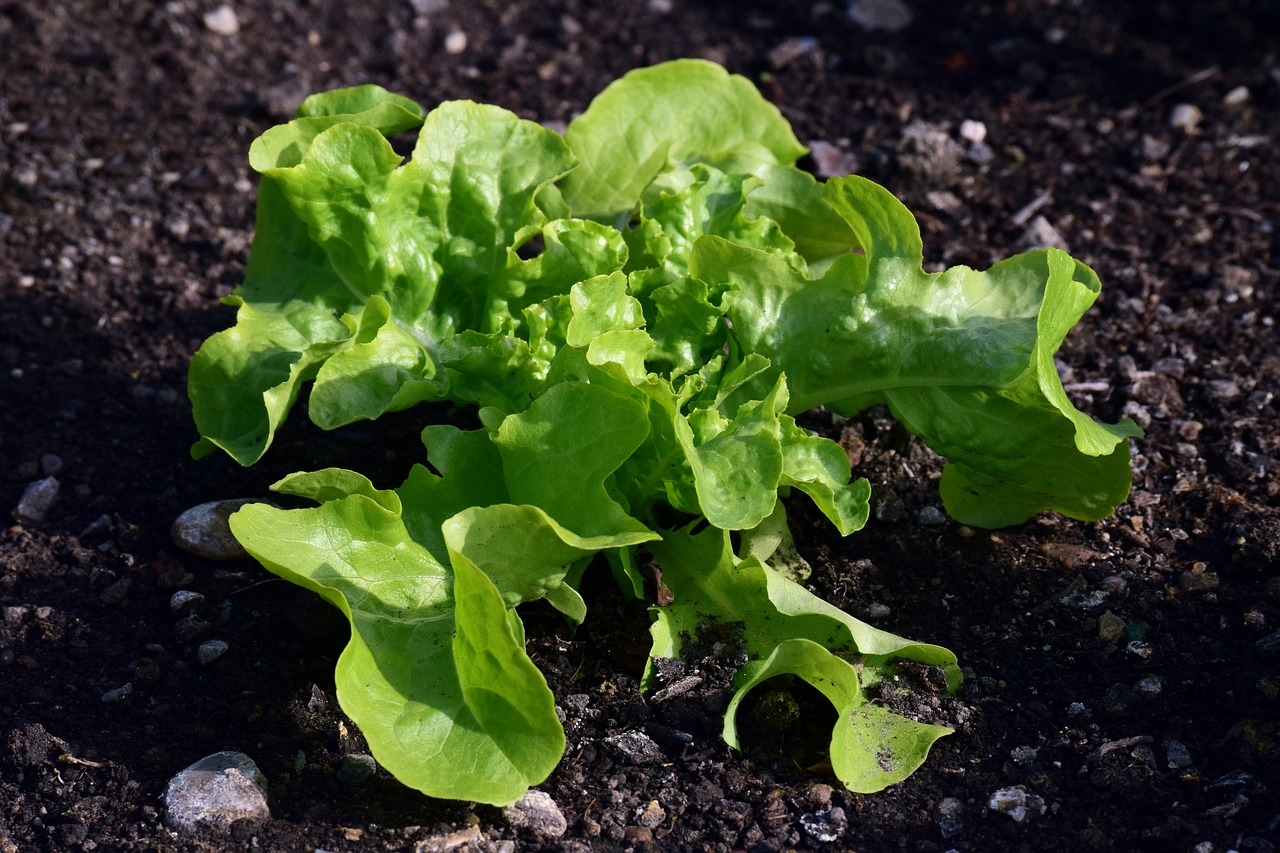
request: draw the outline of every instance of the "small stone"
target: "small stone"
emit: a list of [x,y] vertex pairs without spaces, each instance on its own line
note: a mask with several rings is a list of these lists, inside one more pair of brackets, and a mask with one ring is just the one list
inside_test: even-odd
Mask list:
[[1025,765],[1035,761],[1039,750],[1030,746],[1019,746],[1010,751],[1011,757],[1014,763],[1018,765]]
[[221,640],[210,640],[201,644],[197,649],[197,659],[201,665],[207,665],[212,663],[224,655],[229,650],[229,644]]
[[962,801],[954,797],[947,797],[940,801],[937,807],[937,813],[939,820],[939,831],[944,839],[950,838],[960,832],[964,828],[960,817],[964,810]]
[[204,595],[196,591],[182,589],[177,591],[170,597],[169,606],[172,611],[177,612],[184,610],[194,610],[204,603],[205,599]]
[[638,814],[636,820],[638,825],[652,829],[656,828],[662,824],[666,818],[666,813],[657,800],[651,800]]
[[1192,565],[1192,569],[1180,573],[1178,581],[1181,589],[1188,592],[1203,592],[1215,590],[1220,586],[1220,580],[1216,573],[1207,571],[1207,566],[1203,563],[1198,562]]
[[337,780],[342,784],[353,787],[359,785],[373,777],[377,769],[377,762],[371,755],[363,753],[354,753],[344,756],[336,775]]
[[1203,118],[1203,113],[1196,105],[1187,103],[1182,103],[1174,106],[1171,111],[1168,123],[1170,127],[1190,135],[1198,132],[1200,123]]
[[212,626],[211,622],[201,619],[197,614],[191,614],[178,621],[175,626],[175,637],[180,642],[188,642],[195,639],[208,631]]
[[231,499],[201,504],[182,513],[174,522],[171,529],[171,536],[175,544],[184,551],[207,559],[218,560],[246,559],[249,555],[231,533],[228,522],[229,516],[242,507],[255,501],[248,499]]
[[224,4],[203,16],[203,23],[208,30],[218,35],[228,37],[236,35],[240,30],[240,24],[235,10],[228,4]]
[[55,476],[61,473],[64,467],[63,460],[58,456],[54,454],[46,454],[42,456],[40,465],[42,473],[48,476]]
[[867,31],[884,30],[890,32],[898,32],[911,24],[914,16],[909,6],[902,0],[852,0],[847,7],[847,15],[856,25]]
[[102,514],[88,525],[76,537],[82,541],[90,540],[109,533],[112,526],[112,519],[110,515],[106,514]]
[[1166,758],[1170,769],[1179,769],[1188,767],[1192,765],[1193,761],[1188,748],[1182,741],[1170,740],[1166,748]]
[[1141,698],[1150,700],[1157,698],[1162,694],[1164,686],[1164,680],[1159,676],[1154,674],[1145,676],[1138,680],[1135,686],[1135,693]]
[[769,65],[776,71],[786,67],[801,58],[812,53],[817,49],[818,43],[815,38],[808,36],[787,38],[768,52]]
[[844,148],[823,140],[811,140],[809,144],[810,150],[810,156],[813,161],[816,174],[821,178],[825,179],[842,176],[854,173],[858,170],[859,164],[857,156]]
[[1151,163],[1163,161],[1170,153],[1172,148],[1169,142],[1161,138],[1155,137],[1145,133],[1141,139],[1141,153],[1144,160]]
[[1232,108],[1237,108],[1242,106],[1250,100],[1250,92],[1247,86],[1241,85],[1232,89],[1223,97],[1223,105]]
[[891,608],[884,604],[878,602],[874,602],[869,605],[867,614],[869,619],[876,621],[886,619],[891,613]]
[[1057,248],[1068,252],[1068,247],[1064,237],[1043,215],[1036,215],[1031,221],[1020,239],[1019,244],[1023,249]]
[[444,46],[447,53],[455,56],[461,54],[466,50],[468,43],[468,37],[464,31],[455,29],[448,33],[444,41]]
[[42,523],[46,518],[58,496],[60,484],[56,477],[50,476],[27,485],[14,512],[15,517],[19,522]]
[[1123,637],[1126,624],[1122,618],[1107,609],[1098,619],[1098,630],[1099,638],[1108,643],[1118,642]]
[[960,175],[963,149],[951,136],[946,126],[915,119],[904,128],[896,152],[898,164],[907,172],[919,178],[934,189],[946,188],[956,183]]
[[917,515],[917,520],[921,525],[931,527],[938,527],[947,524],[947,516],[942,510],[935,506],[930,505],[921,508]]
[[116,581],[101,592],[99,597],[102,603],[109,605],[117,605],[123,602],[127,596],[132,586],[132,579],[127,577]]
[[987,129],[985,124],[980,121],[966,119],[961,122],[959,129],[960,136],[966,140],[976,145],[984,143],[987,135]]
[[652,764],[662,762],[665,757],[657,743],[645,733],[638,731],[628,731],[605,738],[605,743],[613,749],[624,759],[633,764]]
[[1132,688],[1125,684],[1117,683],[1108,688],[1101,699],[1101,709],[1108,714],[1118,717],[1126,714],[1130,709],[1134,696]]
[[166,807],[165,824],[176,830],[193,833],[208,829],[224,830],[241,821],[256,823],[271,818],[265,792],[266,780],[252,759],[240,752],[224,751],[209,756],[194,763],[173,777],[165,790],[163,798]]
[[106,704],[115,704],[127,698],[134,690],[132,682],[128,682],[121,686],[105,692],[101,697],[101,701]]
[[996,790],[988,799],[988,809],[1006,814],[1016,822],[1021,823],[1030,818],[1043,815],[1045,811],[1045,803],[1041,797],[1021,784]]
[[548,838],[560,838],[567,830],[567,820],[554,800],[545,792],[530,790],[520,800],[504,809],[504,817],[513,827],[530,830],[540,836]]
[[847,828],[847,819],[842,807],[837,806],[815,812],[802,814],[799,820],[806,833],[819,842],[828,843],[838,840]]

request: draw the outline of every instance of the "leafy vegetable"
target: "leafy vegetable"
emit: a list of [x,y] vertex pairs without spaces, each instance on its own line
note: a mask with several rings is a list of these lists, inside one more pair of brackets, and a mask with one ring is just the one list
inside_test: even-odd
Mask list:
[[[203,455],[219,447],[246,466],[260,459],[309,382],[308,416],[327,430],[432,400],[477,405],[480,427],[424,426],[425,457],[395,490],[378,489],[359,473],[331,468],[284,478],[275,489],[316,503],[307,509],[249,505],[231,518],[234,534],[266,568],[321,595],[349,618],[352,637],[337,666],[338,698],[386,769],[429,795],[507,804],[551,773],[565,746],[550,690],[526,653],[518,605],[542,598],[576,622],[588,607],[576,589],[584,571],[604,557],[628,591],[645,596],[647,560],[661,566],[652,655],[673,658],[710,625],[732,626],[745,657],[725,719],[724,738],[737,747],[736,711],[753,688],[783,673],[810,682],[839,712],[831,737],[832,768],[851,790],[873,792],[909,776],[947,729],[905,718],[867,698],[903,659],[943,669],[953,689],[960,674],[950,651],[876,630],[822,601],[801,585],[784,502],[801,492],[845,535],[863,527],[871,493],[839,446],[798,426],[794,416],[819,404],[846,415],[880,403],[948,460],[940,488],[948,510],[965,524],[1015,524],[1046,508],[1084,519],[1102,517],[1128,494],[1128,423],[1101,425],[1074,409],[1057,378],[1052,356],[1099,291],[1093,271],[1059,251],[1025,253],[980,272],[962,267],[926,275],[916,221],[885,189],[856,176],[820,183],[794,166],[804,151],[779,113],[745,80],[704,61],[681,61],[632,72],[609,87],[561,136],[496,107],[452,101],[430,112],[374,86],[313,95],[294,118],[254,142],[249,162],[262,175],[255,240],[242,286],[226,302],[238,308],[236,325],[209,338],[192,360],[189,388]],[[417,144],[406,162],[386,137],[417,129]]]

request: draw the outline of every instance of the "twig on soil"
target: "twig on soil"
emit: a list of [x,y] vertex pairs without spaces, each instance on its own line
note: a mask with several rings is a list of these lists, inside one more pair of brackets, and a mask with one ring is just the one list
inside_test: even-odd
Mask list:
[[1214,65],[1193,74],[1181,81],[1158,92],[1142,104],[1140,109],[1144,110],[1153,106],[1169,96],[1213,77],[1220,73],[1221,67]]

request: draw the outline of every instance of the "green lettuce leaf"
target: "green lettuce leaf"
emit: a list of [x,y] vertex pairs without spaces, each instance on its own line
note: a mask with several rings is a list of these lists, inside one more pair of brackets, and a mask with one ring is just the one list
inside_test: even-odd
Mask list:
[[652,628],[653,657],[679,658],[683,644],[710,625],[740,627],[742,648],[750,661],[734,677],[734,695],[726,712],[723,736],[731,746],[739,747],[735,712],[746,695],[765,680],[783,674],[798,675],[830,700],[840,716],[832,732],[831,763],[841,782],[854,791],[870,794],[906,778],[923,762],[933,742],[950,732],[948,728],[914,721],[869,702],[866,690],[893,675],[893,659],[903,659],[943,668],[951,688],[959,685],[960,675],[954,654],[938,646],[918,643],[869,626],[830,605],[754,557],[739,561],[732,553],[727,532],[710,528],[696,535],[685,530],[668,533],[648,546],[662,566],[662,580],[673,596],[672,603],[656,608],[657,618]]
[[607,221],[629,214],[654,179],[675,167],[707,162],[727,173],[753,173],[775,164],[790,166],[806,152],[781,114],[743,77],[729,74],[717,64],[699,60],[679,60],[629,72],[606,88],[566,129],[565,138],[580,164],[561,184],[564,199],[577,216]]
[[1018,523],[1046,508],[1085,520],[1106,516],[1127,496],[1130,486],[1126,438],[1140,434],[1130,420],[1107,426],[1082,415],[1066,397],[1052,359],[1068,330],[1096,298],[1099,284],[1091,270],[1057,250],[1031,252],[1003,261],[984,272],[957,266],[937,275],[923,272],[919,230],[909,212],[889,193],[866,179],[851,177],[828,181],[825,200],[848,223],[864,253],[838,256],[820,279],[811,280],[777,256],[708,235],[695,246],[691,267],[698,278],[732,287],[727,309],[740,349],[767,357],[788,379],[794,413],[820,405],[848,414],[882,401],[910,429],[949,461],[943,494],[949,513],[964,523],[990,527]]
[[448,569],[411,538],[399,515],[399,498],[347,477],[352,494],[337,498],[344,485],[328,475],[323,483],[292,483],[295,491],[322,492],[331,498],[315,509],[282,510],[260,504],[247,506],[231,517],[232,531],[255,558],[274,572],[321,595],[345,614],[351,625],[351,639],[339,659],[335,675],[339,702],[347,715],[360,727],[378,761],[405,783],[433,796],[505,805],[519,798],[529,786],[544,780],[561,758],[565,741],[546,682],[525,653],[522,628],[495,585],[464,555],[457,555]]

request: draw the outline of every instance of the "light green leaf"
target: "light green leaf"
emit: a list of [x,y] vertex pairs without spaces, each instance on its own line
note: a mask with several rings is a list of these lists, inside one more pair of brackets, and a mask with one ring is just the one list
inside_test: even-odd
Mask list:
[[270,570],[319,594],[343,612],[352,625],[351,639],[339,659],[335,675],[340,706],[360,728],[380,764],[406,784],[433,796],[505,805],[519,798],[529,786],[544,780],[561,757],[564,741],[551,694],[512,628],[500,594],[481,572],[463,558],[448,570],[412,539],[396,511],[360,492],[308,509],[285,511],[261,505],[249,505],[231,517],[232,530],[250,553]]
[[664,533],[663,539],[648,546],[662,566],[662,578],[674,597],[671,604],[657,608],[657,619],[652,628],[654,657],[679,657],[685,638],[694,637],[708,624],[738,626],[743,651],[750,661],[734,678],[735,694],[726,712],[724,737],[732,746],[738,746],[735,716],[739,703],[751,689],[773,676],[786,673],[802,677],[826,696],[840,714],[832,736],[832,764],[842,782],[853,791],[870,793],[908,777],[924,759],[931,744],[950,730],[907,719],[885,708],[867,714],[865,690],[893,674],[893,659],[911,660],[945,669],[949,686],[958,686],[960,677],[954,654],[941,647],[914,642],[863,623],[828,604],[753,557],[739,561],[731,552],[727,533],[710,528],[697,535],[682,531]]
[[577,534],[579,546],[590,549],[625,546],[657,538],[655,534],[633,517],[607,491],[606,480],[644,441],[648,428],[645,410],[634,400],[603,387],[579,382],[556,384],[522,413],[505,418],[494,439],[502,458],[505,479],[512,502],[539,507],[565,529]]
[[881,401],[909,428],[950,461],[943,495],[949,511],[961,522],[978,525],[1017,523],[1046,508],[1079,518],[1098,518],[1112,511],[1129,491],[1126,438],[1139,433],[1130,421],[1101,425],[1076,410],[1063,392],[1052,358],[1068,330],[1096,298],[1098,281],[1089,269],[1056,250],[1019,255],[982,272],[958,266],[936,275],[923,273],[919,230],[909,212],[884,189],[854,176],[828,181],[825,200],[848,224],[866,255],[837,256],[821,279],[811,281],[775,256],[708,236],[696,245],[690,268],[700,279],[732,286],[727,312],[742,351],[765,355],[788,379],[794,413],[823,404],[846,414]]
[[672,166],[708,163],[728,173],[751,173],[773,164],[791,165],[806,152],[776,108],[764,100],[749,81],[707,61],[680,60],[629,72],[598,95],[585,112],[570,123],[564,136],[581,165],[560,183],[564,199],[577,216],[609,221],[632,210],[654,178]]

